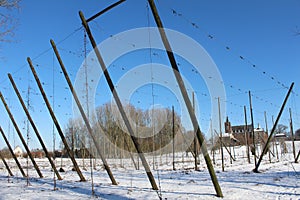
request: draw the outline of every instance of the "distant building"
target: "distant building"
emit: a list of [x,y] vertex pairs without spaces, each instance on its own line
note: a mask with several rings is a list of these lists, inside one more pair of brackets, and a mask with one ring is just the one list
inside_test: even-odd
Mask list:
[[[242,125],[232,126],[228,118],[228,116],[225,123],[225,132],[228,134],[223,136],[224,140],[228,142],[231,142],[232,145],[244,145],[246,144],[246,140],[249,145],[253,144],[253,128],[252,124],[245,126],[247,125]],[[255,142],[258,143],[264,143],[266,142],[268,138],[268,134],[261,128],[259,127],[254,129]]]
[[23,157],[23,152],[20,146],[16,146],[15,150],[14,148],[14,153],[16,157]]

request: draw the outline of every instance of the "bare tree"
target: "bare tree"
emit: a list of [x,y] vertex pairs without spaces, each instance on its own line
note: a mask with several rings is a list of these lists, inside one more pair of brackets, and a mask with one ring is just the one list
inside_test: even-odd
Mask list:
[[10,42],[12,37],[14,36],[14,32],[16,28],[17,24],[17,19],[13,14],[14,11],[19,9],[20,1],[21,0],[0,0],[0,42]]

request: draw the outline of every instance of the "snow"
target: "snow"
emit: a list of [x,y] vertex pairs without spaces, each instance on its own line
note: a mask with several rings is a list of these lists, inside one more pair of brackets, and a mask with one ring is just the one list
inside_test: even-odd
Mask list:
[[[85,159],[84,163],[87,170],[83,170],[83,159],[76,159],[87,181],[81,183],[76,172],[72,171],[72,164],[70,160],[57,158],[55,161],[58,169],[62,166],[65,172],[59,174],[63,177],[62,181],[56,181],[56,189],[54,190],[53,172],[51,170],[49,162],[45,159],[35,159],[45,177],[40,179],[29,161],[29,167],[27,168],[27,159],[20,158],[21,165],[23,166],[26,173],[29,172],[29,185],[27,185],[27,178],[22,177],[13,159],[7,160],[15,177],[8,177],[6,169],[2,162],[0,164],[0,199],[10,200],[11,199],[51,199],[55,200],[76,199],[159,199],[159,195],[164,199],[221,199],[215,196],[215,191],[202,155],[200,157],[199,172],[193,169],[194,163],[191,154],[187,158],[184,153],[176,153],[176,170],[172,170],[172,155],[157,156],[155,159],[156,163],[153,171],[152,155],[147,155],[148,162],[151,168],[156,181],[160,188],[159,191],[153,191],[147,177],[140,163],[140,170],[135,170],[132,163],[129,159],[107,159],[118,185],[112,185],[106,172],[102,167],[100,160],[96,160],[97,165],[93,172],[93,178],[95,195],[92,195],[91,168],[89,166],[90,160]],[[259,169],[260,173],[251,172],[254,167],[253,156],[251,156],[251,164],[248,163],[244,147],[235,147],[235,152],[236,160],[230,165],[230,158],[224,149],[225,161],[225,171],[221,172],[221,166],[220,153],[216,151],[216,163],[214,166],[219,182],[226,200],[241,199],[291,199],[295,200],[300,199],[300,163],[294,163],[291,147],[291,143],[287,141],[288,154],[281,154],[279,147],[279,160],[272,156],[272,161],[270,164],[268,154],[265,155]],[[296,147],[297,153],[300,148],[300,141],[296,141]]]

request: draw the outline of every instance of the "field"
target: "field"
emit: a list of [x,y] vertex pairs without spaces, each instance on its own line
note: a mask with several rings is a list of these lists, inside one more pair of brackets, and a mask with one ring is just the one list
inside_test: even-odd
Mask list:
[[[192,155],[178,152],[176,155],[176,170],[172,170],[172,155],[155,156],[154,160],[156,164],[153,166],[153,156],[147,155],[148,161],[160,190],[156,191],[152,190],[146,175],[141,165],[139,170],[135,170],[132,162],[128,159],[107,159],[113,174],[118,183],[118,186],[111,185],[109,178],[98,159],[96,161],[96,166],[92,168],[93,176],[91,176],[90,159],[76,159],[87,181],[85,182],[80,182],[77,173],[72,170],[71,161],[66,158],[62,159],[58,157],[55,161],[58,169],[61,167],[66,171],[60,173],[64,179],[61,181],[56,180],[56,186],[54,191],[54,176],[47,159],[35,159],[45,177],[40,179],[29,162],[29,166],[27,170],[27,159],[21,158],[21,164],[29,174],[29,179],[22,177],[13,160],[6,160],[13,171],[14,177],[8,177],[7,172],[2,162],[0,165],[0,199],[57,199],[61,200],[68,199],[157,199],[199,199],[220,199],[215,196],[215,191],[213,186],[202,155],[200,155],[200,161],[198,172],[193,169],[194,164]],[[225,199],[300,199],[300,163],[295,163],[291,149],[291,143],[287,142],[288,153],[282,155],[279,147],[279,160],[277,160],[276,155],[272,156],[270,164],[268,155],[266,155],[259,169],[260,173],[251,172],[254,166],[252,157],[249,165],[244,147],[235,147],[235,154],[236,160],[230,164],[230,158],[224,149],[225,161],[225,171],[222,173],[221,166],[220,153],[216,151],[216,162],[214,166]],[[296,142],[296,150],[299,151],[300,142]],[[94,187],[94,194],[92,194],[92,180]]]

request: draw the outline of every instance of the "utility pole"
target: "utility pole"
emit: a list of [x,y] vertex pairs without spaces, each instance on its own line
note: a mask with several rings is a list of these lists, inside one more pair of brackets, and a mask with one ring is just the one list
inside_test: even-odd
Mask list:
[[257,162],[256,153],[255,133],[254,126],[253,111],[252,106],[252,96],[250,91],[249,90],[249,95],[250,111],[251,122],[252,124],[251,123],[252,129],[252,137],[253,147],[251,151],[254,156],[254,161],[256,167]]
[[222,139],[223,141],[222,132],[222,127],[221,116],[220,101],[220,97],[218,97],[218,103],[219,119],[219,126],[220,138],[219,136],[220,144],[221,155],[222,165],[222,170],[224,173],[224,158],[223,147],[223,143]]
[[166,52],[172,67],[174,75],[178,84],[182,95],[188,110],[193,126],[196,131],[200,146],[202,150],[202,154],[204,155],[205,161],[209,171],[214,187],[218,197],[223,197],[222,191],[217,179],[210,157],[208,153],[207,148],[205,143],[205,139],[202,133],[201,132],[197,119],[193,111],[191,103],[189,98],[188,97],[187,91],[180,73],[174,54],[173,54],[171,46],[168,40],[161,20],[158,13],[157,9],[153,0],[148,0],[152,12],[160,34],[161,38],[166,50]]
[[34,167],[38,174],[40,178],[43,178],[43,176],[31,153],[29,148],[26,143],[18,126],[9,108],[1,92],[0,93],[0,97],[7,112],[12,122],[19,137],[27,153],[27,154],[31,160]]

